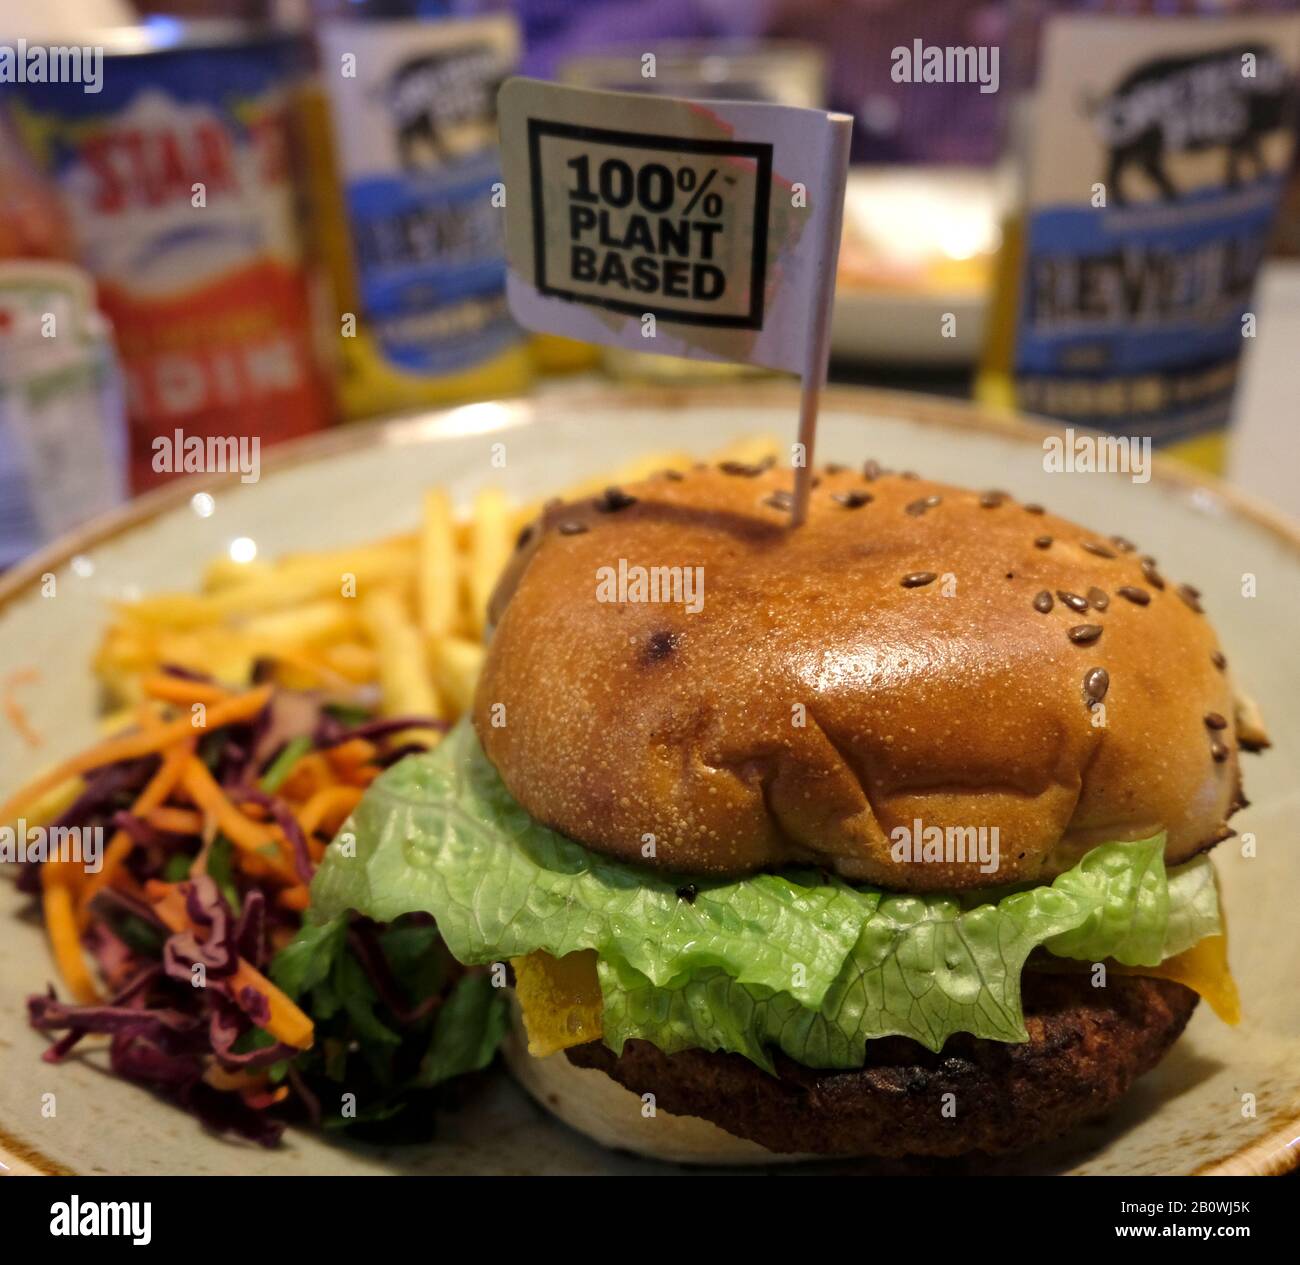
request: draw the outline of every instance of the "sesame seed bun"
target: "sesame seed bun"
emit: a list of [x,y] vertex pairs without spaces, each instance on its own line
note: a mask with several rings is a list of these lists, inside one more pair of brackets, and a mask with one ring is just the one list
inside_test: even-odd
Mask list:
[[[1167,862],[1182,861],[1228,835],[1227,819],[1241,801],[1233,690],[1215,634],[1195,592],[1166,577],[1133,546],[1010,499],[868,468],[823,470],[804,527],[789,529],[790,471],[731,465],[654,478],[581,503],[551,506],[527,533],[494,601],[495,627],[473,715],[485,752],[528,813],[596,851],[685,874],[733,875],[802,862],[899,890],[944,890],[1050,878],[1099,843],[1168,833]],[[894,843],[918,822],[954,841],[972,830],[997,828],[998,864],[990,873],[987,854],[911,861]],[[633,600],[637,568],[702,568],[703,590],[677,592],[697,602]]]

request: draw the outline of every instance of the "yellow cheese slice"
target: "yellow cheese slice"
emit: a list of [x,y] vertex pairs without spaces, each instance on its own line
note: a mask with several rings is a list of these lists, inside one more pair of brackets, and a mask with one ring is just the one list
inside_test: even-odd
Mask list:
[[527,1032],[529,1053],[536,1057],[544,1057],[570,1047],[599,1039],[603,1030],[602,1017],[603,1003],[596,970],[597,954],[592,950],[585,950],[557,958],[541,950],[510,960],[515,976],[515,990]]
[[1241,1012],[1238,989],[1227,962],[1227,935],[1208,936],[1192,947],[1154,967],[1130,967],[1116,966],[1112,968],[1120,973],[1168,979],[1182,984],[1200,995],[1223,1022],[1235,1027],[1240,1022]]

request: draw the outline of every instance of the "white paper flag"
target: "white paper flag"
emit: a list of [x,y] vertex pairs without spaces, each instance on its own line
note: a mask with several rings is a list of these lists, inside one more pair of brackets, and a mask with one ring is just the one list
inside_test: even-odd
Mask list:
[[511,79],[501,88],[499,107],[506,194],[509,302],[516,319],[527,328],[643,352],[749,363],[800,373],[814,393],[824,375],[851,127],[849,116],[769,104],[688,100],[572,88],[534,80]]

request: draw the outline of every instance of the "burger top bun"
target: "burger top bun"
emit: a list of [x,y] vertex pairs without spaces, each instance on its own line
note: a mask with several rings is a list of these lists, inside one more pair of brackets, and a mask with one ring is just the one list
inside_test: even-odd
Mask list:
[[611,490],[597,499],[550,507],[525,535],[493,602],[497,624],[475,700],[474,721],[487,755],[530,815],[599,852],[685,874],[733,875],[794,863],[816,864],[850,878],[918,892],[1043,879],[1067,868],[1095,844],[1167,832],[1166,862],[1178,863],[1223,838],[1240,797],[1232,689],[1217,639],[1194,590],[1166,578],[1133,546],[995,493],[978,493],[883,470],[830,467],[821,474],[804,527],[789,529],[790,471],[727,463]]

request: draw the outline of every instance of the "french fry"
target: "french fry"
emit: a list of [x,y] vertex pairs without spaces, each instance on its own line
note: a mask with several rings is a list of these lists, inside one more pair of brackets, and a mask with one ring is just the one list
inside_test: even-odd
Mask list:
[[717,464],[725,461],[746,464],[756,464],[779,455],[781,448],[780,442],[772,436],[750,436],[730,442],[714,452],[707,460],[712,464]]
[[282,687],[293,690],[304,690],[324,687],[347,691],[353,683],[334,671],[325,660],[322,652],[310,648],[300,649],[271,643],[255,648],[257,658],[271,661],[275,668],[274,680]]
[[382,710],[385,715],[419,715],[441,717],[443,713],[431,678],[425,664],[425,658],[418,630],[398,597],[389,590],[376,590],[362,599],[360,605],[361,620],[378,655]]
[[451,710],[459,714],[470,709],[485,653],[485,647],[480,643],[457,637],[442,637],[429,640],[429,660],[435,684]]
[[[558,494],[561,500],[574,501],[598,495],[611,485],[622,485],[642,481],[665,469],[686,470],[698,459],[682,450],[658,450],[641,456],[609,472],[569,485]],[[546,498],[530,502],[515,513],[515,528],[520,529],[538,516]]]
[[514,543],[513,522],[508,503],[503,493],[497,489],[482,489],[475,498],[473,509],[473,533],[470,552],[468,579],[470,605],[471,633],[481,639],[486,626],[488,602],[494,587],[512,552]]
[[422,522],[418,540],[418,562],[416,574],[416,594],[420,628],[426,637],[444,637],[452,634],[458,624],[458,604],[459,569],[455,524],[450,498],[443,489],[433,489],[425,493],[422,504]]
[[157,633],[152,630],[133,627],[122,622],[110,627],[97,653],[94,664],[97,672],[117,670],[126,672],[137,671],[155,666],[157,659]]
[[683,470],[689,467],[695,459],[688,454],[680,451],[656,451],[641,456],[626,463],[612,471],[581,482],[562,493],[563,499],[570,500],[598,494],[611,485],[621,485],[641,481],[664,469],[669,468]]
[[316,599],[342,596],[346,576],[354,578],[357,593],[367,588],[410,582],[415,570],[414,552],[389,545],[305,556],[280,564],[268,575],[210,594],[160,594],[117,607],[121,618],[129,625],[187,630],[220,623],[228,619],[253,616],[297,606]]
[[227,555],[221,555],[210,561],[204,569],[201,585],[203,593],[215,593],[256,579],[265,580],[272,572],[272,567],[268,562],[258,559],[239,563]]
[[357,642],[344,642],[339,644],[325,647],[321,651],[324,661],[330,669],[349,682],[363,684],[377,679],[379,662],[378,656],[372,648]]
[[300,606],[253,617],[241,625],[241,633],[252,642],[261,644],[281,643],[287,646],[322,646],[352,637],[358,629],[358,619],[354,603],[345,599],[337,598],[314,601]]
[[608,476],[593,481],[600,491],[611,483],[619,484],[641,481],[665,469],[686,470],[697,460],[690,453],[680,450],[670,451],[656,451],[644,454],[625,463]]
[[[288,688],[327,688],[349,692],[361,686],[379,685],[385,714],[416,712],[453,718],[470,707],[484,652],[481,644],[490,596],[513,551],[518,532],[540,512],[542,500],[518,507],[496,488],[480,491],[468,516],[458,518],[447,491],[434,487],[421,500],[419,529],[355,547],[305,552],[240,564],[223,555],[206,566],[200,593],[164,593],[120,604],[96,654],[95,671],[115,706],[132,706],[145,698],[145,682],[170,663],[202,672],[226,688],[247,686],[259,658],[275,663],[275,681]],[[598,496],[606,486],[632,484],[665,469],[687,470],[698,458],[685,451],[664,449],[643,455],[611,471],[574,484],[561,494],[569,500]],[[764,436],[733,440],[713,454],[710,461],[757,462],[781,453],[779,440]]]
[[239,634],[229,629],[214,627],[160,637],[157,643],[155,665],[172,664],[204,672],[219,681],[242,685],[250,679],[256,652]]

